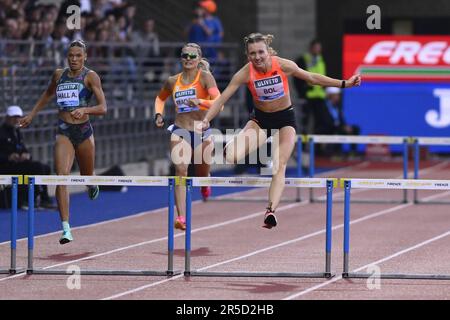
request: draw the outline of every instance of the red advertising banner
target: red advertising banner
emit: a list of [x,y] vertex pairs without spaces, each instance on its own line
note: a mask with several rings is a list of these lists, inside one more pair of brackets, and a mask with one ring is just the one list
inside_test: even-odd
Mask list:
[[406,82],[404,81],[450,82],[450,36],[405,36],[383,35],[344,35],[343,58],[344,78],[348,78],[355,73],[360,73],[365,81],[378,81],[382,82],[391,81]]

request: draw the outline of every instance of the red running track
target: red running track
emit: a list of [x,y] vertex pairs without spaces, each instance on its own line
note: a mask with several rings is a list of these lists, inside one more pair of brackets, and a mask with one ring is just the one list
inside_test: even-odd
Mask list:
[[[381,280],[379,288],[370,290],[365,279],[341,279],[342,263],[343,205],[337,201],[333,208],[333,236],[332,269],[337,275],[334,279],[192,277],[188,279],[183,277],[81,276],[81,289],[70,290],[67,286],[68,276],[42,275],[30,275],[0,276],[0,299],[180,299],[227,300],[332,299],[448,299],[450,295],[449,281],[409,280]],[[322,272],[324,267],[325,228],[325,205],[321,203],[282,203],[277,212],[280,225],[270,231],[261,227],[265,203],[245,202],[197,202],[193,204],[192,269],[214,271]],[[450,273],[450,235],[450,222],[447,205],[379,204],[364,204],[354,203],[351,212],[351,237],[350,270],[366,271],[367,266],[374,263],[385,273]],[[75,264],[83,269],[139,269],[162,270],[166,269],[166,208],[153,212],[74,229],[74,243],[64,246],[58,244],[59,233],[40,236],[35,241],[35,268],[63,269]],[[375,171],[361,165],[326,174],[330,177],[400,178],[401,169]],[[401,199],[402,192],[358,190],[351,198],[390,199]],[[448,164],[444,163],[422,170],[421,178],[450,179]],[[176,231],[175,269],[184,270],[184,233]],[[18,266],[26,266],[26,240],[18,242]],[[2,243],[0,247],[0,267],[9,264],[9,243]],[[450,192],[426,192],[420,196],[450,200]],[[268,190],[258,189],[239,194],[239,196],[266,196]],[[296,190],[288,188],[285,197],[293,197]],[[335,189],[335,197],[339,199],[342,189]],[[316,190],[317,197],[325,192]],[[301,192],[305,198],[307,191]]]

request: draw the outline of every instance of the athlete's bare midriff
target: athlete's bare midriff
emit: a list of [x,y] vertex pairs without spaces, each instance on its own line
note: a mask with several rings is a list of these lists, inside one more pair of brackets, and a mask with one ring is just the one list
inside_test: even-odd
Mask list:
[[58,114],[59,119],[60,119],[67,123],[74,124],[79,124],[87,122],[89,119],[89,115],[83,115],[83,117],[79,119],[77,119],[73,118],[70,112],[66,111],[59,111]]
[[195,125],[194,127],[194,122],[197,121],[201,122],[204,118],[207,112],[207,110],[199,110],[195,111],[186,113],[177,113],[175,120],[175,125],[179,127],[190,131],[194,131]]
[[254,101],[255,105],[256,108],[261,111],[269,113],[274,112],[276,112],[284,110],[288,108],[292,105],[290,96],[288,95],[280,98],[274,101],[267,102],[259,101]]

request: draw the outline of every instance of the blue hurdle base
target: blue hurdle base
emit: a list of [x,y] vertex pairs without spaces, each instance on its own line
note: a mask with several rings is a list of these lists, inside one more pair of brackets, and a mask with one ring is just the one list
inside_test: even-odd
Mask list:
[[301,273],[279,272],[212,272],[194,271],[190,271],[183,274],[187,277],[193,276],[214,277],[278,277],[301,278],[331,278],[336,275],[333,273]]
[[[165,276],[169,277],[177,275],[182,274],[182,270],[170,271],[158,271],[136,270],[81,270],[76,274],[85,275],[105,275],[128,276]],[[29,269],[25,272],[29,275],[73,275],[73,273],[66,270],[51,270],[33,269],[31,270]]]
[[16,274],[23,273],[27,270],[24,268],[18,268],[14,269],[2,269],[0,270],[0,274],[5,274],[14,275]]
[[393,274],[388,274],[390,273],[376,275],[372,274],[364,273],[343,273],[342,276],[344,278],[356,278],[365,279],[369,278],[392,279],[401,279],[424,280],[450,280],[450,275],[430,274]]

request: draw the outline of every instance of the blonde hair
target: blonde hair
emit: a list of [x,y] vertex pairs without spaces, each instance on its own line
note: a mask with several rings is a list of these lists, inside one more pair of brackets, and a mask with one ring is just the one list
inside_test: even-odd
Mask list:
[[196,43],[186,43],[183,47],[182,49],[190,47],[191,48],[192,48],[196,49],[200,57],[202,57],[202,51],[200,46]]
[[198,54],[201,59],[198,65],[198,69],[205,70],[203,71],[211,72],[210,65],[210,64],[207,59],[202,57],[202,51],[200,45],[199,45],[196,43],[186,43],[183,47],[182,49],[187,48],[192,48],[196,49]]
[[264,35],[260,33],[252,33],[245,37],[244,36],[244,40],[246,55],[248,52],[248,44],[252,43],[263,42],[266,44],[268,51],[270,55],[277,55],[277,53],[270,45],[275,37],[273,35],[269,34]]

